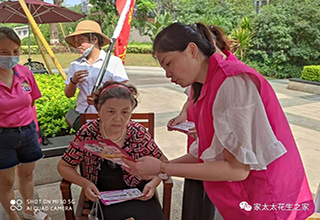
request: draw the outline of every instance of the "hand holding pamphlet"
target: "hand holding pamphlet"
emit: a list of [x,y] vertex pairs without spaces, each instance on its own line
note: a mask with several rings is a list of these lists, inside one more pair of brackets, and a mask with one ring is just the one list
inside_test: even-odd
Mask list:
[[100,199],[104,205],[109,205],[118,203],[134,199],[142,197],[143,195],[139,189],[135,188],[131,188],[131,189],[118,190],[108,191],[101,192],[101,195]]
[[187,133],[191,130],[188,130],[195,127],[195,123],[191,121],[185,121],[187,122],[183,122],[179,124],[171,126],[169,126],[167,127],[173,130],[177,130],[180,131],[184,133]]
[[133,160],[130,155],[129,155],[115,143],[108,139],[103,139],[105,140],[93,140],[77,142],[71,142],[70,144],[74,146],[90,152],[91,153],[99,157],[109,160],[122,166],[128,167],[121,159],[121,158],[125,158],[129,160]]

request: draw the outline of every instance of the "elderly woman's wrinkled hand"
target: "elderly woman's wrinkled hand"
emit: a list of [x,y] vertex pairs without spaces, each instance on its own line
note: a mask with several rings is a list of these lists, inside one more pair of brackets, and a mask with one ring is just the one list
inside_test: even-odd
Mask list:
[[123,168],[125,169],[129,172],[132,173],[142,179],[149,179],[159,174],[160,172],[161,162],[160,160],[153,157],[147,156],[140,158],[136,161],[135,162],[124,158],[122,158],[123,162],[127,164],[129,166],[129,170],[128,168]]
[[157,186],[155,185],[151,182],[147,183],[149,184],[146,184],[144,188],[142,194],[145,196],[140,197],[139,200],[144,201],[146,201],[152,198],[155,192]]

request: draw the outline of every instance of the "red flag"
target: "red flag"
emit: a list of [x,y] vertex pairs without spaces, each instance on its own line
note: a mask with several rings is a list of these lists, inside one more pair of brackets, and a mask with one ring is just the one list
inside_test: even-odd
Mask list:
[[[131,2],[130,7],[125,20],[121,31],[116,41],[114,52],[115,56],[121,57],[123,64],[126,56],[126,51],[129,38],[131,23],[133,15],[134,6],[135,4],[135,0],[131,0]],[[116,2],[116,6],[119,13],[120,16],[121,14],[126,2],[126,0],[117,0]]]

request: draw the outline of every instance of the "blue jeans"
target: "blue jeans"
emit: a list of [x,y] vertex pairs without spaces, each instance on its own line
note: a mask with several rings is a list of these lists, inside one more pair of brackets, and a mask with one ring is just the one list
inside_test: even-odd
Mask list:
[[43,154],[39,144],[37,135],[35,122],[33,122],[28,125],[20,127],[10,128],[0,128],[0,170],[11,168],[20,164],[21,163],[29,163],[34,162],[42,158],[43,158]]

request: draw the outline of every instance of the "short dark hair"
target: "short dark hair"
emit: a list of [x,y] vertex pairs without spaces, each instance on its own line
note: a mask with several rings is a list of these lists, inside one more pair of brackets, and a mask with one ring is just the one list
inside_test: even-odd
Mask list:
[[88,38],[91,43],[92,39],[92,36],[95,36],[98,40],[98,44],[99,48],[101,48],[103,44],[103,41],[102,36],[96,33],[83,33],[85,34],[80,34]]
[[20,39],[13,29],[6,27],[0,27],[0,41],[1,39],[5,39],[7,38],[11,40],[17,44],[19,46],[21,46],[21,42]]
[[[102,105],[109,99],[115,98],[119,99],[123,99],[130,100],[130,101],[132,105],[132,110],[137,107],[138,103],[137,97],[138,95],[137,89],[133,85],[129,85],[118,82],[112,81],[107,81],[93,94],[95,108],[99,111]],[[122,85],[118,87],[116,87],[108,88],[105,92],[104,89],[105,88],[112,85]],[[102,91],[104,92],[101,94]]]

